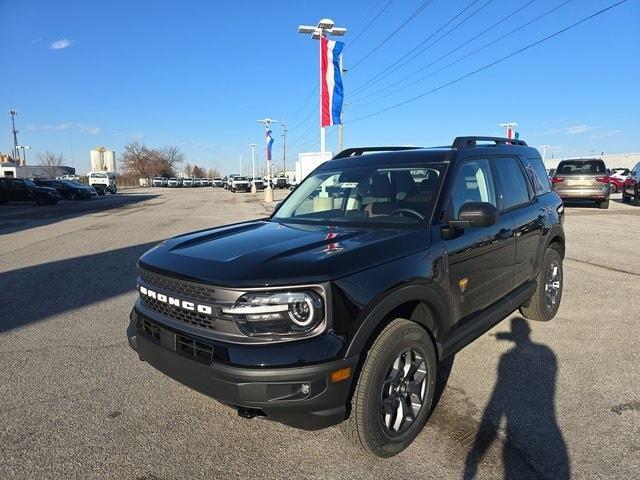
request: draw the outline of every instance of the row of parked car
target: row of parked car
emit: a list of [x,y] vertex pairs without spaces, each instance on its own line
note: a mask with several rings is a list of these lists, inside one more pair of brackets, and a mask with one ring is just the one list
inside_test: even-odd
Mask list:
[[88,199],[99,194],[95,187],[89,185],[83,184],[75,180],[63,179],[36,179],[5,177],[0,177],[0,204],[4,204],[11,201],[33,201],[40,205],[50,205],[58,203],[59,199],[79,200]]
[[152,181],[152,187],[171,187],[175,188],[184,187],[205,187],[209,186],[214,187],[221,187],[223,184],[223,178],[187,178],[169,177],[171,178],[163,177],[155,177]]
[[623,201],[640,207],[640,161],[632,169],[620,168],[608,169],[602,159],[570,159],[559,162],[557,169],[548,170],[553,190],[564,200],[585,200],[592,201],[600,208],[605,209],[609,207],[610,194],[621,192]]
[[272,188],[279,189],[286,189],[291,186],[287,176],[275,176],[270,181],[266,178],[259,176],[255,177],[247,177],[235,174],[232,174],[223,178],[223,187],[228,190],[234,193],[239,192],[249,192],[254,185],[256,190],[264,190],[269,184]]

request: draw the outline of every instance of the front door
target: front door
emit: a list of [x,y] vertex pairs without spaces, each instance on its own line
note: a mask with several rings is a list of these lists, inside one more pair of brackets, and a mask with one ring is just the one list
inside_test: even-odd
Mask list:
[[[450,288],[452,303],[452,311],[455,322],[479,312],[502,298],[512,290],[515,256],[514,224],[511,215],[500,216],[497,223],[491,226],[466,228],[455,237],[445,240],[449,266]],[[463,161],[456,172],[449,205],[449,217],[457,220],[460,207],[469,202],[488,202],[498,207],[496,188],[489,158],[470,158]]]

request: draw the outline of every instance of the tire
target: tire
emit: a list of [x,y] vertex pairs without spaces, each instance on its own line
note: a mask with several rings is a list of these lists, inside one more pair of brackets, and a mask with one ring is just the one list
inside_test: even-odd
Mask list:
[[[546,252],[536,282],[536,288],[527,306],[522,305],[519,309],[521,315],[530,320],[541,321],[549,321],[554,318],[560,306],[562,296],[563,284],[563,274],[562,259],[559,252],[556,249],[549,247]],[[550,294],[551,298],[546,297],[548,289]],[[553,270],[554,266],[558,268],[554,274]],[[547,284],[552,282],[554,286]]]
[[631,197],[626,194],[623,186],[622,193],[622,202],[624,203],[628,203],[631,201]]
[[[376,457],[387,458],[397,454],[409,446],[423,428],[429,416],[434,396],[437,376],[437,364],[435,348],[429,335],[420,325],[405,319],[396,319],[387,325],[374,342],[365,359],[352,396],[350,416],[340,425],[344,436],[358,449]],[[411,403],[404,402],[405,408],[400,405],[399,397],[411,399]],[[408,357],[412,363],[406,370],[402,368]],[[407,370],[414,372],[412,377],[402,377]],[[422,404],[416,413],[414,403],[421,400]],[[417,394],[408,393],[412,385]],[[385,405],[387,405],[390,413],[385,415]],[[407,413],[411,412],[415,417],[411,420]],[[403,416],[398,420],[398,412]]]
[[598,203],[598,207],[601,209],[608,209],[609,207],[609,200],[605,200]]
[[610,193],[618,193],[618,189],[615,183],[611,182],[613,183],[610,183]]

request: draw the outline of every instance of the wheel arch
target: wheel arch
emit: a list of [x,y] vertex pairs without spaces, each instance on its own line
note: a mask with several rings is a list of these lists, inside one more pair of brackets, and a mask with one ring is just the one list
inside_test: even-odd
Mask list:
[[449,330],[450,311],[443,293],[434,287],[427,285],[410,285],[397,288],[389,292],[372,307],[358,327],[347,349],[346,356],[360,355],[368,350],[385,326],[396,318],[404,318],[420,325],[425,329],[434,343],[439,360],[442,352],[441,345]]

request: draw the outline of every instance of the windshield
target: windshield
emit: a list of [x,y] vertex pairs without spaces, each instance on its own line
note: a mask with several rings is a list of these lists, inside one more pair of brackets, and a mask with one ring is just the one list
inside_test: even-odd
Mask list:
[[24,184],[25,184],[31,187],[36,187],[36,184],[32,181],[34,180],[28,179],[23,179]]
[[348,223],[420,225],[429,220],[435,202],[439,180],[444,169],[442,164],[383,167],[358,166],[334,170],[328,169],[317,171],[305,179],[298,187],[283,203],[271,219],[278,221],[327,224]]
[[93,178],[107,178],[107,174],[105,173],[92,173],[90,176]]
[[236,177],[235,176],[234,181],[245,181],[248,179],[245,177]]

